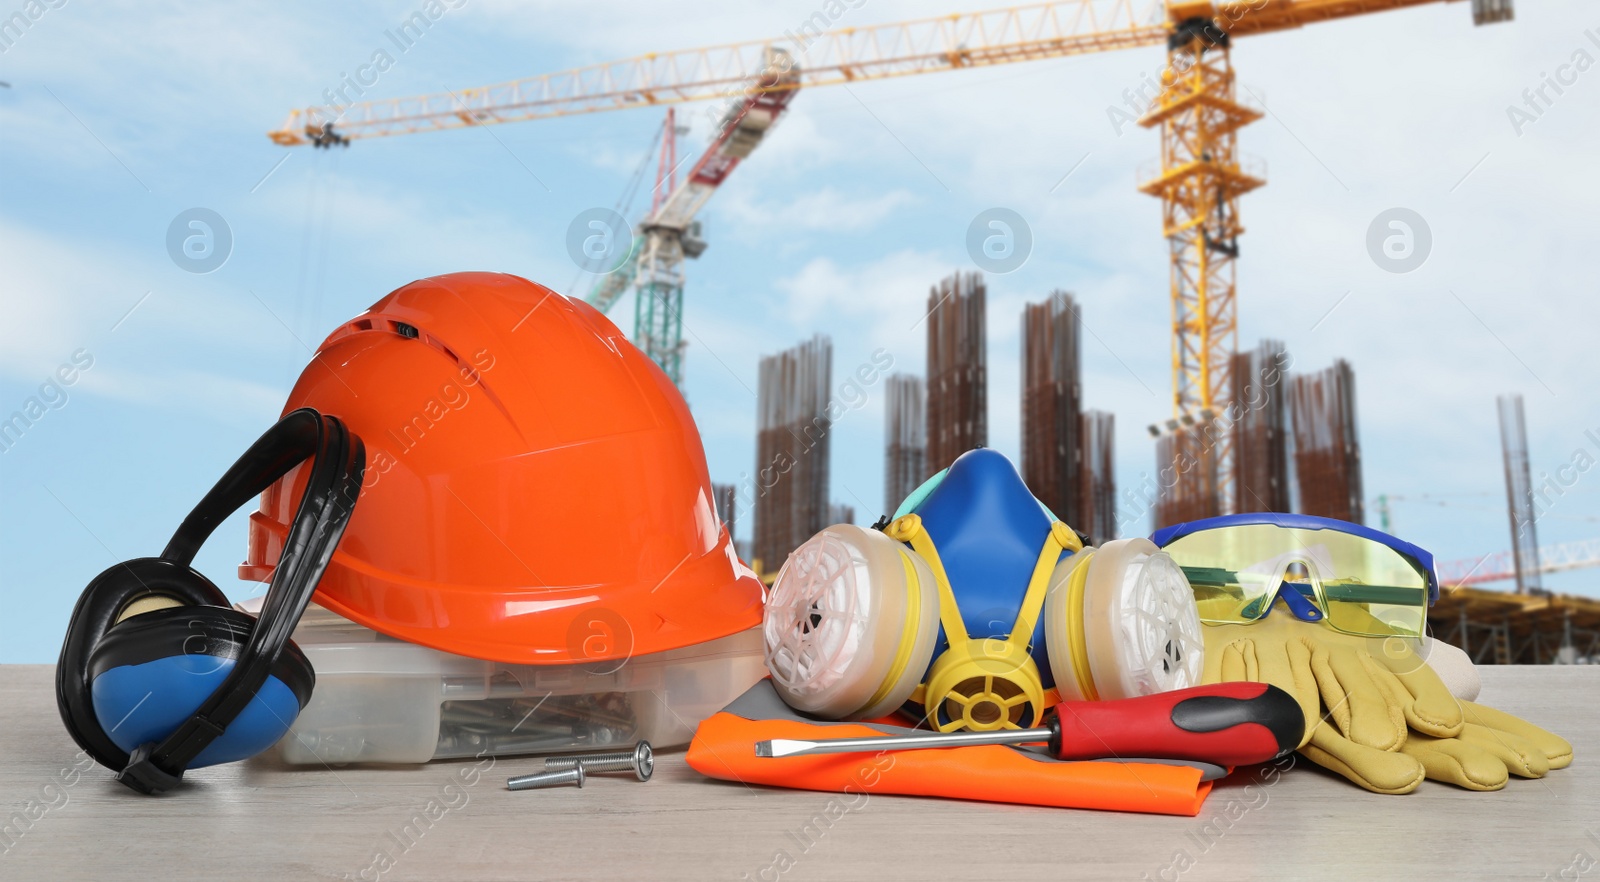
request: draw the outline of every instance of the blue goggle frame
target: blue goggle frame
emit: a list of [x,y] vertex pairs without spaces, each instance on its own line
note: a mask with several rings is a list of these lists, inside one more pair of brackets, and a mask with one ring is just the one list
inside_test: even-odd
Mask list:
[[1428,606],[1434,605],[1439,597],[1440,589],[1433,555],[1424,549],[1386,533],[1363,525],[1337,519],[1290,513],[1261,512],[1227,515],[1176,524],[1156,531],[1149,536],[1152,542],[1162,548],[1180,538],[1208,530],[1240,526],[1269,525],[1294,529],[1317,530],[1332,530],[1376,542],[1385,546],[1405,557],[1425,575],[1428,591]]

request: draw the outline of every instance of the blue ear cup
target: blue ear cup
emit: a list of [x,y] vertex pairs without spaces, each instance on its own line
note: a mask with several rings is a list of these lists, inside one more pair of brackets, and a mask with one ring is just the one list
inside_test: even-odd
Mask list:
[[[87,665],[91,699],[96,720],[112,722],[107,736],[121,750],[130,754],[141,744],[161,741],[180,726],[226,680],[248,639],[256,620],[241,612],[216,606],[178,606],[134,615],[114,625],[95,646]],[[246,759],[274,745],[287,731],[309,699],[316,679],[311,664],[292,642],[274,663],[272,671],[251,700],[224,732],[187,764],[194,768]]]

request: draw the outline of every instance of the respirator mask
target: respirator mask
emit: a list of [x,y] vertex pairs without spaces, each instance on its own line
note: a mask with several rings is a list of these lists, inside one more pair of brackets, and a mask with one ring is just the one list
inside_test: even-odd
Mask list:
[[941,731],[1036,727],[1056,700],[1096,700],[1134,697],[1196,685],[1202,669],[1201,629],[1193,593],[1183,571],[1148,539],[1113,540],[1095,548],[1052,515],[1030,492],[1008,459],[989,449],[969,451],[917,490],[881,529],[832,525],[796,549],[779,572],[767,599],[763,621],[767,664],[778,693],[795,709],[832,720],[872,719],[897,710]]

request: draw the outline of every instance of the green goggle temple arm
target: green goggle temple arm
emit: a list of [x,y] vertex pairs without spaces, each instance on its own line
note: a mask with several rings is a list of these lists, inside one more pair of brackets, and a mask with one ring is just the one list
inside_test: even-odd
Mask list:
[[[1323,584],[1323,593],[1329,602],[1368,603],[1407,606],[1426,606],[1427,590],[1425,586],[1411,587],[1332,582]],[[1182,570],[1193,587],[1219,589],[1242,584],[1237,572],[1215,567],[1195,567],[1183,566]],[[1314,599],[1314,587],[1308,583],[1286,581],[1284,585],[1292,587],[1303,595]]]

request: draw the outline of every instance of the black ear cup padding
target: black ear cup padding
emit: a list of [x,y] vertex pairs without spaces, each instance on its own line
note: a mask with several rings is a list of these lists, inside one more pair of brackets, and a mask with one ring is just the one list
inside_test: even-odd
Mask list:
[[[214,606],[186,606],[159,610],[134,616],[112,626],[94,648],[88,660],[88,683],[114,667],[139,665],[160,659],[181,656],[203,656],[207,660],[237,660],[256,625],[255,617],[233,609]],[[290,688],[302,709],[309,700],[315,681],[314,669],[293,641],[287,644],[270,670],[270,674]]]
[[114,624],[117,616],[129,603],[142,597],[167,596],[189,607],[229,605],[225,595],[203,575],[188,566],[160,558],[139,558],[114,565],[97,576],[83,592],[74,608],[56,670],[58,707],[70,734],[78,745],[104,766],[121,769],[129,758],[105,733],[95,718],[90,691],[89,655]]

